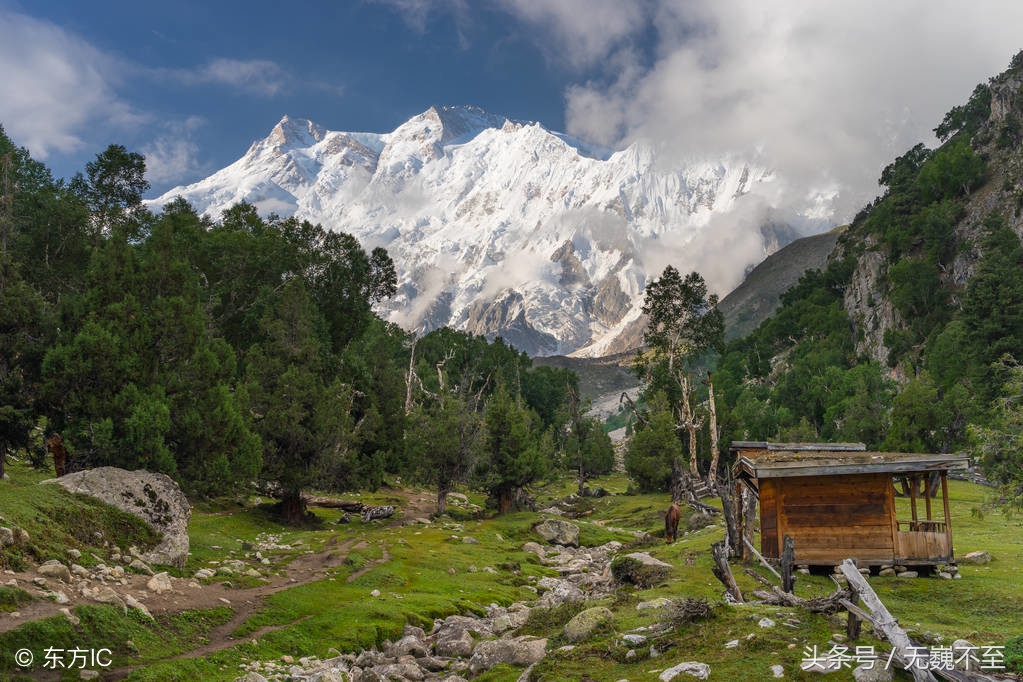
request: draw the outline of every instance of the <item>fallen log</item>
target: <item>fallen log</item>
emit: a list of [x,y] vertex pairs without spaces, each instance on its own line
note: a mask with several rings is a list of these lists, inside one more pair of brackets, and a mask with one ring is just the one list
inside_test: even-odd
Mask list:
[[843,588],[828,596],[824,597],[804,598],[798,597],[791,593],[785,592],[777,586],[771,585],[772,591],[759,590],[752,592],[753,596],[771,605],[798,607],[816,613],[833,614],[846,609],[844,602],[848,601],[849,592]]
[[931,671],[913,665],[913,661],[921,659],[921,654],[926,654],[926,650],[921,651],[922,647],[916,646],[888,610],[860,572],[855,562],[850,559],[845,559],[839,567],[850,585],[854,588],[870,613],[856,607],[852,602],[847,600],[845,607],[860,617],[870,622],[876,634],[887,640],[894,648],[893,658],[897,664],[911,674],[916,682],[938,682]]
[[727,542],[723,540],[712,544],[712,557],[714,561],[714,565],[712,569],[714,575],[725,586],[728,597],[736,603],[743,603],[744,599],[742,593],[735,580],[728,563],[728,551],[726,546]]
[[307,506],[323,508],[339,508],[347,512],[362,513],[366,505],[361,502],[322,496],[304,495],[303,498]]

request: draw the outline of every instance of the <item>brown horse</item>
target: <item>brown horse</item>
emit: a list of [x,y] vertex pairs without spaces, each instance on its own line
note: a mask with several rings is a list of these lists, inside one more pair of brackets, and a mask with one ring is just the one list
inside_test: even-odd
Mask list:
[[681,516],[681,510],[677,504],[672,503],[668,509],[665,516],[665,521],[666,541],[670,543],[674,542],[677,538],[678,527]]
[[68,454],[61,435],[58,433],[54,433],[44,441],[49,450],[52,454],[56,476],[60,477],[67,473],[67,464]]

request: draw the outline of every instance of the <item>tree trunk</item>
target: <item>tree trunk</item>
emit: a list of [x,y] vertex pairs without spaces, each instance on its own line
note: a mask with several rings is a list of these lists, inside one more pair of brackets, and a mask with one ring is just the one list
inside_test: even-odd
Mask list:
[[708,403],[709,409],[709,418],[711,461],[708,473],[708,481],[712,492],[717,491],[717,472],[719,457],[718,443],[717,422],[715,399],[714,389],[710,372],[708,372],[706,383],[708,387],[709,397]]
[[691,475],[696,479],[700,478],[697,459],[697,440],[695,416],[692,407],[690,392],[690,384],[688,376],[683,373],[680,378],[682,390],[682,414],[684,425],[688,433],[689,439],[689,466]]
[[448,490],[442,488],[437,491],[437,512],[436,512],[438,516],[442,515],[446,513],[446,499],[448,494]]
[[306,511],[306,503],[300,491],[291,491],[285,493],[281,500],[280,505],[281,512],[284,522],[289,525],[298,525],[302,520]]
[[[741,502],[742,506],[743,536],[746,542],[753,544],[755,529],[755,525],[757,510],[757,498],[750,489],[743,486],[742,491],[742,498]],[[744,556],[749,562],[752,559],[744,552]]]

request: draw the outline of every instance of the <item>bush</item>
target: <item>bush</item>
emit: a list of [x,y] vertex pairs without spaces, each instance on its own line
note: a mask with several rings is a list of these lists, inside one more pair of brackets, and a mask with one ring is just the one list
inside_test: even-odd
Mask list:
[[1006,642],[1004,653],[1004,662],[1007,671],[1018,672],[1023,672],[1023,635],[1019,635],[1011,639]]

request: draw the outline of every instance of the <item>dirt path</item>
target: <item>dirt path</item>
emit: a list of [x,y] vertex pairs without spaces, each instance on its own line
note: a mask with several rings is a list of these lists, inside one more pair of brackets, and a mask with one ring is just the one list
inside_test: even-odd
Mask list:
[[[178,659],[202,657],[234,646],[241,641],[232,635],[242,624],[256,613],[266,598],[274,593],[321,579],[326,572],[343,565],[350,551],[359,547],[355,538],[340,541],[338,535],[332,535],[320,551],[297,556],[283,568],[282,575],[271,576],[266,584],[250,588],[229,588],[220,583],[200,585],[198,581],[187,579],[174,579],[174,589],[161,594],[150,592],[145,588],[150,576],[126,574],[127,584],[113,586],[118,594],[144,595],[143,603],[155,617],[198,609],[207,609],[222,605],[228,605],[233,611],[231,619],[207,633],[207,643],[174,657]],[[51,587],[61,588],[70,601],[62,605],[46,599],[37,599],[19,609],[17,616],[0,614],[0,633],[12,630],[27,622],[60,615],[62,609],[95,602],[80,596],[67,586],[58,587],[55,580],[47,580]],[[402,516],[391,520],[388,525],[398,526],[429,516],[435,509],[435,497],[427,493],[401,490],[392,492],[399,493],[407,500],[401,508]],[[390,555],[384,546],[381,558],[368,563],[346,579],[350,582],[390,560]],[[103,670],[101,680],[121,680],[141,666]],[[37,667],[30,672],[36,680],[58,680],[60,675]],[[295,623],[265,627],[246,635],[244,639],[256,639],[268,633]],[[36,575],[34,571],[13,574],[19,585],[29,584]],[[7,574],[3,583],[13,576]]]

